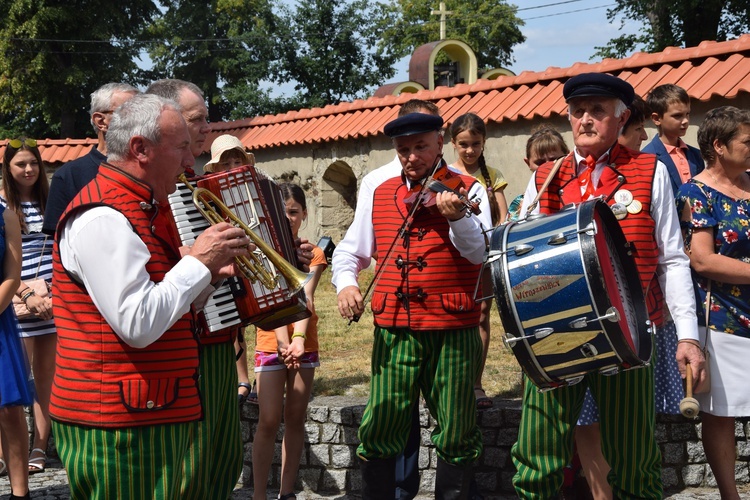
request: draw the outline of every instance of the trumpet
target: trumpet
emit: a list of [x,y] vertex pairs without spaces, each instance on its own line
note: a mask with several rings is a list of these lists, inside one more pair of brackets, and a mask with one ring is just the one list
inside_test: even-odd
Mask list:
[[[178,178],[191,190],[193,202],[197,209],[212,226],[222,222],[228,222],[239,228],[243,229],[248,237],[256,246],[260,252],[264,254],[284,278],[289,286],[289,297],[300,291],[312,277],[313,273],[305,273],[296,268],[259,236],[243,221],[227,207],[221,199],[208,189],[192,186],[183,173]],[[269,290],[273,290],[279,286],[279,276],[267,269],[258,255],[251,251],[249,257],[241,256],[234,258],[240,273],[253,283],[258,282]]]

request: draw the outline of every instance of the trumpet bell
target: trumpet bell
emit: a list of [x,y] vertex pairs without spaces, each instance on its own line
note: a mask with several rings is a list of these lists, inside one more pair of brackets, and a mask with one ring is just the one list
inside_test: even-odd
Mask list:
[[[221,199],[208,189],[202,188],[194,188],[187,180],[183,174],[180,179],[192,192],[193,203],[206,220],[213,225],[223,222],[228,222],[239,228],[243,229],[247,236],[259,250],[273,265],[280,275],[284,277],[289,288],[288,294],[290,297],[302,290],[307,282],[312,278],[313,274],[304,272],[298,269],[281,255],[269,244],[258,235],[241,219],[228,208]],[[249,256],[236,258],[236,263],[242,274],[253,283],[257,281],[268,290],[275,290],[279,284],[279,277],[266,268],[261,257],[251,252]]]

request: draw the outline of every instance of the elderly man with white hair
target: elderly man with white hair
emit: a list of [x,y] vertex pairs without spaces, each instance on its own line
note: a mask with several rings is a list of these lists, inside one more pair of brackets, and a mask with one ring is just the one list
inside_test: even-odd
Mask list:
[[[529,205],[540,194],[536,211],[549,214],[559,211],[565,205],[600,197],[610,205],[625,204],[626,211],[613,207],[636,262],[651,321],[658,331],[664,322],[663,305],[665,300],[675,320],[679,341],[677,359],[682,375],[691,368],[696,386],[704,380],[704,359],[698,344],[698,331],[689,262],[684,250],[668,174],[664,165],[652,156],[619,146],[618,137],[630,114],[628,107],[634,98],[633,87],[623,80],[607,74],[587,73],[573,77],[564,84],[563,93],[567,103],[575,147],[557,168],[549,161],[536,171],[527,188],[521,213],[526,213]],[[527,378],[525,385],[519,439],[512,449],[512,459],[518,470],[512,481],[519,497],[533,499],[556,498],[563,482],[563,468],[569,463],[573,453],[573,432],[588,386],[599,407],[603,454],[612,468],[608,477],[615,498],[662,498],[661,459],[655,435],[653,366],[606,375],[595,372],[586,374],[582,382],[542,392]]]
[[55,290],[54,313],[58,332],[57,367],[52,390],[51,413],[59,453],[68,475],[73,498],[178,498],[184,461],[196,426],[203,413],[198,385],[198,346],[193,305],[199,308],[213,288],[211,284],[234,273],[233,258],[247,254],[252,246],[243,231],[223,222],[206,230],[183,255],[167,235],[167,196],[176,189],[177,177],[194,162],[188,128],[175,102],[157,96],[138,94],[115,111],[107,137],[109,161],[102,164],[96,177],[75,197],[61,217],[53,258]]

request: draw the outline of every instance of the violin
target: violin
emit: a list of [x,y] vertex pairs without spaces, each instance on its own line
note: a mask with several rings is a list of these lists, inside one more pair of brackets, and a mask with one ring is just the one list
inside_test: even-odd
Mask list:
[[407,209],[411,212],[415,203],[425,207],[433,211],[437,211],[436,202],[437,193],[445,192],[449,192],[457,195],[467,211],[465,216],[469,217],[472,213],[476,215],[481,213],[478,201],[470,200],[465,196],[460,194],[459,190],[466,187],[459,174],[449,170],[447,165],[445,164],[436,168],[432,175],[419,182],[415,183],[403,199]]

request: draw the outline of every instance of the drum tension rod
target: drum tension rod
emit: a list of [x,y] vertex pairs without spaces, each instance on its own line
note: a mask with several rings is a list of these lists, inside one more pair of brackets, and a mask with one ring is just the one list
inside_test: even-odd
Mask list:
[[537,339],[541,339],[546,337],[553,333],[554,333],[554,329],[550,327],[546,327],[535,330],[533,334],[524,336],[516,337],[512,337],[504,336],[503,340],[506,345],[511,345],[518,341],[525,339],[530,339],[532,338]]
[[585,317],[580,318],[572,320],[569,324],[569,328],[576,328],[578,329],[586,327],[589,323],[598,321],[607,320],[614,322],[618,322],[620,319],[620,315],[618,310],[614,307],[610,307],[605,315],[595,318],[589,319]]

